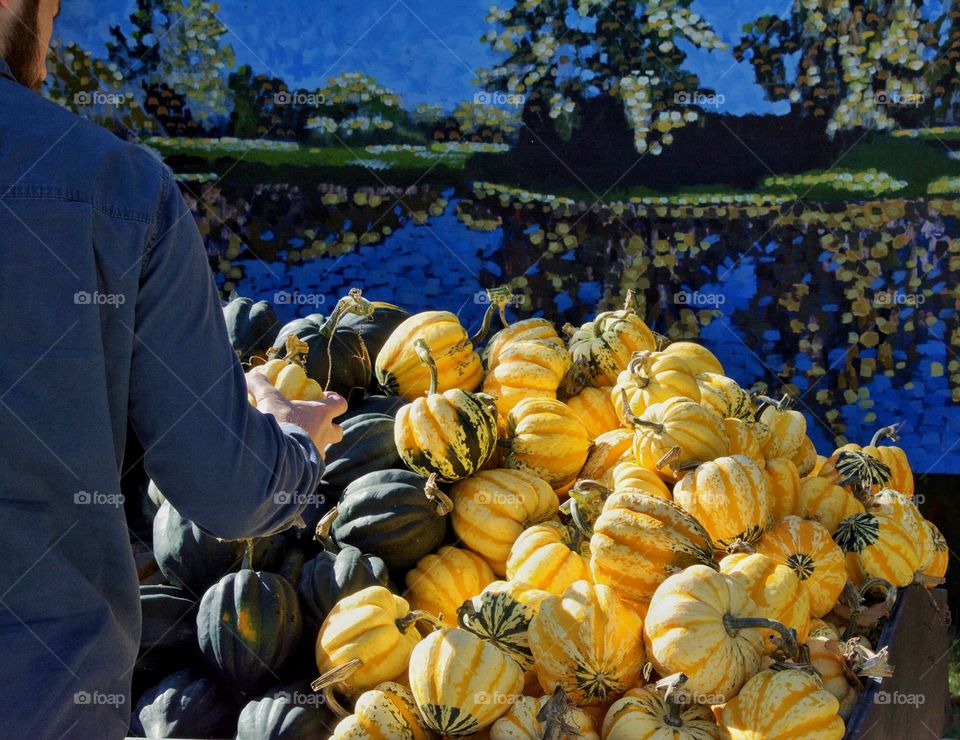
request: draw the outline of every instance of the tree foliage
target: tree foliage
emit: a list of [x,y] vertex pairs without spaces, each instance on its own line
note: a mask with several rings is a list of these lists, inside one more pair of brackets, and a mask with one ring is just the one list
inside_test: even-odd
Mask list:
[[799,114],[823,119],[828,133],[855,128],[889,129],[916,117],[926,101],[929,90],[925,58],[937,45],[935,26],[922,17],[921,4],[910,0],[874,0],[870,1],[830,0],[795,0],[785,18],[765,15],[746,25],[741,42],[733,51],[737,61],[748,60],[769,101],[788,101]]
[[673,140],[670,131],[697,119],[697,112],[680,93],[694,94],[701,90],[698,76],[682,68],[687,55],[678,44],[683,41],[710,50],[724,47],[706,20],[690,8],[692,0],[528,0],[515,0],[509,8],[492,7],[486,21],[491,25],[483,39],[496,51],[508,55],[500,65],[479,71],[479,84],[486,89],[526,96],[525,118],[551,122],[563,133],[578,125],[578,109],[589,99],[607,95],[621,101],[633,131],[637,150],[657,153]]

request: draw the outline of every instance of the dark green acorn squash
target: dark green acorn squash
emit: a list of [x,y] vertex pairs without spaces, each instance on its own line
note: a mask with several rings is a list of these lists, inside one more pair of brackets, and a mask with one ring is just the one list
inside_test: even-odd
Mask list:
[[334,420],[337,424],[341,424],[349,419],[366,414],[385,414],[395,418],[399,409],[406,404],[406,400],[398,396],[368,395],[363,398],[356,400],[344,414]]
[[324,390],[336,392],[348,399],[352,391],[367,388],[373,375],[371,358],[360,335],[355,329],[324,318],[319,314],[312,314],[306,317],[293,320],[282,328],[274,343],[277,357],[284,357],[286,352],[285,342],[288,335],[294,335],[305,342],[309,348],[305,361],[305,370],[308,376],[318,382]]
[[238,572],[226,575],[204,594],[197,616],[198,641],[202,652],[209,665],[242,697],[246,698],[258,695],[275,682],[284,664],[300,641],[302,633],[302,619],[296,593],[288,581],[280,575],[243,569]]
[[140,602],[142,618],[142,627],[139,651],[136,668],[141,671],[154,670],[169,663],[170,657],[177,655],[181,657],[196,651],[196,621],[193,614],[200,601],[184,589],[167,585],[140,585]]
[[446,534],[448,514],[452,508],[449,498],[426,479],[407,470],[392,469],[368,474],[356,480],[345,489],[338,505],[338,512],[331,529],[334,541],[341,547],[351,545],[366,553],[380,557],[390,570],[402,570],[410,567],[441,544]]
[[248,703],[240,713],[235,740],[305,740],[315,738],[322,740],[331,735],[338,721],[337,717],[325,704],[322,695],[312,691],[309,680],[277,686],[260,698]]
[[339,600],[370,586],[388,586],[387,565],[378,557],[365,554],[355,547],[347,546],[337,553],[324,551],[304,564],[297,587],[305,625],[309,632],[316,633],[329,612]]
[[[370,357],[375,358],[384,344],[392,333],[409,315],[407,311],[395,305],[382,302],[372,302],[374,312],[369,316],[363,316],[355,314],[348,314],[343,317],[341,324],[355,329],[360,333],[367,347]],[[374,378],[373,387],[380,387]]]
[[234,294],[229,302],[223,306],[223,314],[227,327],[229,339],[233,348],[242,362],[248,362],[255,356],[265,357],[268,349],[273,345],[281,326],[271,303],[264,301],[255,302],[251,299]]
[[154,556],[164,577],[171,583],[184,588],[198,598],[225,574],[240,564],[243,544],[237,541],[223,541],[203,532],[189,520],[181,516],[168,501],[163,501],[153,522],[153,538]]
[[371,472],[404,467],[394,440],[395,419],[387,414],[363,414],[342,422],[343,440],[327,447],[324,454],[325,469],[321,480],[334,488],[342,489],[358,478]]
[[166,677],[157,685],[142,694],[133,713],[131,729],[141,736],[149,738],[221,738],[232,737],[237,724],[237,714],[235,706],[215,681],[189,669],[176,672]]

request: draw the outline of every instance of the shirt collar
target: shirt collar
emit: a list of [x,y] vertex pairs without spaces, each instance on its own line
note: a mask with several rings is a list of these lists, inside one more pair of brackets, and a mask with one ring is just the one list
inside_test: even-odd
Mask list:
[[13,81],[16,81],[12,74],[9,66],[4,59],[0,56],[0,77],[4,77],[9,79]]

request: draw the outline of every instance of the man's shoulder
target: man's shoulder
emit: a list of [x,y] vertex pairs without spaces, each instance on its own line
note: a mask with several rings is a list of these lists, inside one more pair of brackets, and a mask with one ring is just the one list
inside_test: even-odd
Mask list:
[[0,185],[12,195],[19,191],[85,201],[108,214],[147,220],[154,218],[160,200],[171,180],[169,170],[159,157],[144,145],[123,140],[112,132],[38,95],[23,90],[16,94],[15,109],[0,115],[0,126],[8,145],[2,148],[6,162],[0,165]]

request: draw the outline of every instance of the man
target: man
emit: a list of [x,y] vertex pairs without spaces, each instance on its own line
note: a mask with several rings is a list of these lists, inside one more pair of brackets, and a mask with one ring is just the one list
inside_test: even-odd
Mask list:
[[[69,113],[35,94],[46,74],[45,59],[59,0],[0,0],[0,327],[0,660],[0,736],[12,738],[123,738],[127,729],[131,675],[141,631],[137,579],[119,492],[120,472],[135,461],[123,459],[128,420],[143,447],[145,469],[177,510],[216,536],[233,539],[268,535],[286,528],[299,516],[323,469],[319,451],[342,436],[331,420],[345,410],[345,401],[334,394],[321,403],[289,403],[261,377],[246,378],[231,348],[200,236],[167,168],[153,155]],[[247,382],[258,401],[259,412],[246,400]]]

